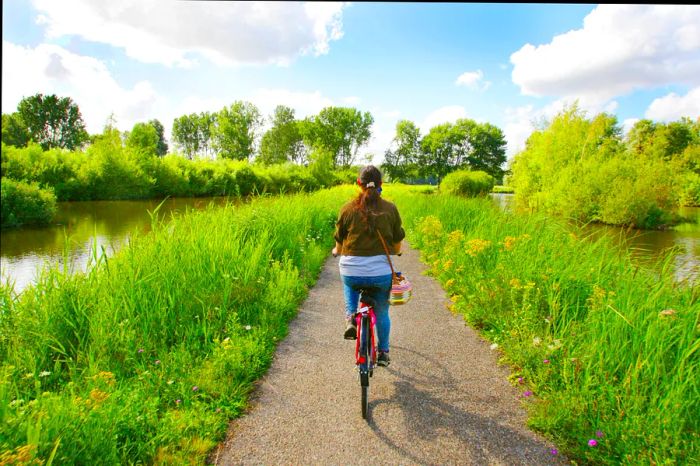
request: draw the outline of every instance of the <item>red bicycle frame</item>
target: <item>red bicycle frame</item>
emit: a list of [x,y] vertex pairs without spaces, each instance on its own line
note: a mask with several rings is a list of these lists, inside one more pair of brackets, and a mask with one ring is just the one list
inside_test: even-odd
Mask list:
[[[376,322],[376,318],[373,307],[365,303],[360,302],[359,309],[355,315],[357,331],[356,347],[355,351],[356,361],[357,365],[369,363],[368,369],[374,366],[376,359],[376,351],[375,334],[374,330]],[[361,342],[360,333],[362,319],[365,314],[368,314],[370,325],[368,330],[370,333],[371,357],[371,361],[365,361],[365,357],[360,354],[360,344]]]

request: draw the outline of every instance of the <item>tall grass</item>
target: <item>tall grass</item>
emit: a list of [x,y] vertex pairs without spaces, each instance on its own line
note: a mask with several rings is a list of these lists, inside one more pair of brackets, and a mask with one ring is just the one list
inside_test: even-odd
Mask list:
[[423,259],[451,296],[453,311],[459,313],[497,348],[512,369],[511,381],[520,387],[530,413],[529,425],[553,438],[563,451],[578,461],[596,464],[689,464],[700,462],[700,288],[697,283],[676,283],[672,274],[672,253],[655,270],[645,270],[632,263],[629,253],[616,248],[607,237],[594,241],[542,214],[522,217],[499,211],[489,199],[467,199],[441,194],[429,196],[407,190],[394,198],[407,225],[411,242],[421,250]]
[[36,283],[17,297],[6,283],[0,291],[0,421],[0,461],[53,459],[55,464],[163,463],[184,464],[203,463],[209,450],[224,437],[229,419],[241,413],[253,383],[268,367],[277,341],[286,335],[287,324],[315,279],[332,244],[332,231],[339,206],[353,193],[352,188],[337,188],[316,193],[257,200],[245,206],[230,206],[189,213],[162,225],[155,219],[152,233],[134,239],[111,259],[98,258],[86,274],[68,274],[60,267],[45,270]]

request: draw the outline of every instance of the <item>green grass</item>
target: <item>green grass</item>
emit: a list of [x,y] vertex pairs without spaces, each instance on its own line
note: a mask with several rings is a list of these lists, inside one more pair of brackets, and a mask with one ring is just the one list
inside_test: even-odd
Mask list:
[[55,464],[90,464],[141,463],[182,464],[203,463],[210,449],[223,439],[229,420],[242,412],[254,381],[268,368],[277,342],[285,336],[288,324],[315,279],[332,245],[332,233],[339,206],[354,192],[354,188],[343,187],[311,194],[256,200],[249,204],[189,213],[164,224],[155,223],[152,233],[132,240],[115,257],[97,260],[86,274],[65,274],[60,267],[44,270],[37,284],[17,297],[6,283],[0,291],[0,463],[18,458],[47,460],[55,449]]
[[510,194],[514,193],[514,188],[510,186],[505,186],[497,185],[493,187],[492,192],[495,193],[505,193]]
[[[674,282],[671,254],[653,270],[642,269],[632,262],[629,253],[617,249],[607,237],[591,240],[545,215],[519,216],[500,211],[490,199],[467,199],[441,194],[425,196],[408,188],[395,199],[408,229],[409,241],[421,250],[423,260],[452,297],[452,311],[459,313],[488,340],[496,344],[504,362],[512,367],[511,381],[525,394],[529,390],[535,396],[522,396],[530,414],[529,425],[554,440],[562,452],[579,462],[597,464],[698,464],[700,455],[700,287]],[[589,439],[598,442],[594,447],[588,445]]]

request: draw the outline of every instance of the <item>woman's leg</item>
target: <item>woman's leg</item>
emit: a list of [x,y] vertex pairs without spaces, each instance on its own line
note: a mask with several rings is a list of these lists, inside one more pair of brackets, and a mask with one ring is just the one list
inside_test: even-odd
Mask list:
[[389,352],[389,346],[391,323],[389,313],[389,298],[392,285],[392,275],[386,275],[388,276],[373,277],[370,279],[377,290],[370,295],[375,301],[375,306],[374,310],[376,317],[376,323],[378,343],[378,350],[382,352]]
[[346,319],[350,319],[350,318],[356,311],[358,306],[359,298],[359,293],[354,287],[358,281],[356,277],[347,276],[341,275],[341,279],[343,283],[345,303],[345,309]]

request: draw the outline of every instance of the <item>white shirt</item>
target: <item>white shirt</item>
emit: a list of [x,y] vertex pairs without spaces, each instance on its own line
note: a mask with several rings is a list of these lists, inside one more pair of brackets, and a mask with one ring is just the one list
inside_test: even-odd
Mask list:
[[373,277],[391,275],[391,268],[388,262],[386,255],[366,256],[348,256],[342,255],[339,262],[340,274],[346,276]]

